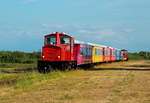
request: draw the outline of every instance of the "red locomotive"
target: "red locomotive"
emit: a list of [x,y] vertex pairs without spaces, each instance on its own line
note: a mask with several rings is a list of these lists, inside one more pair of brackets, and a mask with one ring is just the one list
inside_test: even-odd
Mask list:
[[[108,62],[115,61],[128,60],[128,55],[127,50],[123,49],[122,50],[113,48],[111,47],[103,46],[95,44],[80,42],[75,42],[74,38],[70,36],[63,33],[56,32],[45,36],[44,43],[44,45],[42,49],[42,59],[38,61],[38,71],[42,73],[47,73],[51,71],[56,69],[63,70],[68,70],[72,68],[76,68],[78,65],[91,64],[99,62]],[[96,47],[100,47],[103,49],[100,49],[97,51]]]

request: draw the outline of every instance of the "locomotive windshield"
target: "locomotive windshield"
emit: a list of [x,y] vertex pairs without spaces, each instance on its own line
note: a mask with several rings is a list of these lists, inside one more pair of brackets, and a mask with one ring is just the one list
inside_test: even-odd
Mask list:
[[47,37],[46,42],[47,46],[49,44],[56,44],[56,37]]
[[60,40],[61,44],[70,44],[70,38],[66,37],[61,37]]

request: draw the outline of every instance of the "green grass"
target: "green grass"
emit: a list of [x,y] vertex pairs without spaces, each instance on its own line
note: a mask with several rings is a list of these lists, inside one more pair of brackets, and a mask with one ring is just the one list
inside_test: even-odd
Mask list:
[[129,53],[129,60],[145,60],[145,58],[144,57],[139,55],[140,54],[133,53]]
[[16,89],[19,88],[19,89],[28,87],[29,86],[31,87],[33,85],[39,84],[43,82],[45,82],[50,79],[55,79],[55,78],[64,76],[70,74],[68,73],[73,71],[64,71],[66,72],[55,71],[48,74],[41,74],[37,72],[36,68],[36,64],[15,64],[17,63],[13,64],[7,63],[5,65],[9,66],[9,68],[0,68],[0,87],[6,86],[8,87],[12,87]]
[[63,76],[64,75],[66,75],[62,72],[58,72],[60,71],[56,72],[52,72],[51,74],[40,74],[36,72],[26,73],[22,73],[16,74],[18,73],[9,75],[0,74],[0,86],[10,86],[14,88],[24,88],[35,84],[38,83],[44,82],[51,78],[52,79]]

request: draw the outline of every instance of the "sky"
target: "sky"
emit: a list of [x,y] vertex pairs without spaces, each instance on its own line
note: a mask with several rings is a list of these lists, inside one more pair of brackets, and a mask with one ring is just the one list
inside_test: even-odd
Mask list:
[[150,51],[150,12],[150,0],[1,0],[0,3],[0,50],[23,51],[27,52],[40,51],[43,45],[43,41],[44,35],[54,32],[64,32],[74,37],[78,40],[104,45],[111,46],[117,48],[122,48],[127,49],[131,52]]

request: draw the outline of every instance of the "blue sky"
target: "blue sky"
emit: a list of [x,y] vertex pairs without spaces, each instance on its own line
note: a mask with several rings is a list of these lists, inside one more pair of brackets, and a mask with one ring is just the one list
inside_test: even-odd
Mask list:
[[110,46],[118,48],[125,48],[132,52],[137,52],[142,50],[146,51],[150,51],[150,12],[150,0],[1,0],[0,3],[0,50],[9,50],[13,51],[17,50],[29,52],[36,51],[40,50],[43,44],[43,36],[49,33],[58,31],[59,32],[64,32],[68,33],[72,36],[79,40]]

